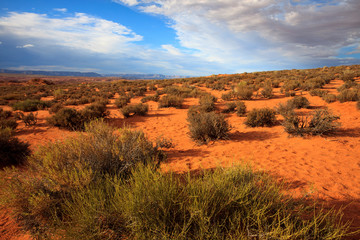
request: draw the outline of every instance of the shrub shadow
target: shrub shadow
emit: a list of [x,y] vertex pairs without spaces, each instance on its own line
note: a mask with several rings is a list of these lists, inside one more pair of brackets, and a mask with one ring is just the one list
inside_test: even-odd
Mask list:
[[237,131],[234,133],[230,133],[229,136],[230,140],[233,141],[237,142],[246,141],[261,141],[279,137],[279,134],[277,133],[271,133],[264,131],[257,131],[241,132]]

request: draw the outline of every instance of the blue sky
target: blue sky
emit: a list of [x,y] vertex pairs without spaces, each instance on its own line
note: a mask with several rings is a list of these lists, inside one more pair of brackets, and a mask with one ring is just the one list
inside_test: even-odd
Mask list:
[[308,0],[170,0],[45,0],[1,0],[0,5],[0,68],[24,70],[93,71],[101,73],[158,73],[170,75],[203,75],[300,68],[309,68],[350,64],[360,64],[360,0],[335,1],[331,0],[312,1]]

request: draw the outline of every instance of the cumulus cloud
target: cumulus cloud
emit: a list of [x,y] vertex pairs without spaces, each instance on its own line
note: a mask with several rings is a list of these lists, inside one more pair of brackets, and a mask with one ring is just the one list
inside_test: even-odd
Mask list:
[[32,44],[27,44],[20,46],[16,46],[16,48],[31,48],[35,46]]
[[134,6],[140,3],[136,0],[113,0],[113,2],[120,3],[122,3],[129,6]]
[[[138,0],[137,4],[133,3],[140,10],[148,13],[162,15],[170,19],[170,26],[175,29],[181,46],[198,50],[197,55],[209,60],[230,64],[237,60],[239,64],[261,61],[265,63],[274,63],[273,59],[276,58],[279,66],[284,66],[283,62],[304,63],[309,65],[336,58],[341,48],[360,43],[360,19],[358,11],[360,7],[360,1],[356,0],[338,1],[316,1],[264,0],[224,0],[220,1],[208,0],[195,1],[189,0]],[[129,1],[122,0],[125,5]]]
[[74,16],[65,18],[54,18],[50,17],[45,14],[27,13],[21,13],[13,12],[6,16],[0,18],[0,35],[11,35],[23,39],[31,39],[35,41],[41,42],[41,45],[53,45],[64,46],[99,53],[125,52],[129,43],[143,40],[141,36],[136,34],[131,30],[124,26],[114,22],[98,18],[82,13],[76,13]]

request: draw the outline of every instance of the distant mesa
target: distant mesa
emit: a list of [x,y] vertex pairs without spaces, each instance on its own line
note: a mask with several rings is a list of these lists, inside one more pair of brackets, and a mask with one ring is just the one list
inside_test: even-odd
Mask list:
[[185,78],[189,76],[182,76],[155,74],[103,74],[99,74],[95,72],[81,72],[59,71],[48,71],[26,70],[16,70],[0,69],[0,73],[18,74],[31,75],[55,76],[61,76],[82,77],[117,77],[125,79],[133,80],[138,79],[143,79],[147,80],[152,79],[164,79],[181,78]]

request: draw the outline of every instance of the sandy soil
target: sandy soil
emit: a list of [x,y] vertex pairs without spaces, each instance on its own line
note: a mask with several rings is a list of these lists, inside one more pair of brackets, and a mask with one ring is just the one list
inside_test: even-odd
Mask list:
[[[110,123],[115,126],[120,127],[127,125],[137,129],[142,129],[147,135],[152,140],[161,135],[167,138],[171,138],[176,146],[168,151],[168,158],[162,166],[163,169],[181,172],[203,168],[213,168],[220,165],[225,166],[230,166],[234,164],[249,164],[255,169],[264,171],[269,173],[279,180],[283,180],[288,188],[288,193],[296,197],[309,195],[322,201],[328,206],[338,208],[345,205],[344,214],[344,221],[352,220],[354,227],[360,227],[360,111],[356,110],[355,102],[341,103],[337,102],[328,104],[319,97],[313,97],[305,93],[303,94],[309,99],[312,108],[308,111],[326,106],[336,114],[340,115],[341,128],[330,136],[322,137],[289,137],[280,124],[270,128],[266,127],[248,128],[243,123],[246,117],[239,117],[234,114],[228,114],[228,120],[232,127],[230,139],[215,142],[200,146],[190,139],[188,133],[187,108],[198,103],[198,99],[189,98],[185,100],[183,109],[158,109],[156,102],[149,102],[150,110],[148,115],[143,117],[139,116],[124,119],[119,111],[113,104],[114,100],[108,105],[110,113]],[[22,140],[30,143],[33,150],[39,145],[51,141],[55,141],[74,134],[70,132],[51,127],[46,124],[47,111],[39,111],[38,116],[39,120],[36,126],[28,128],[20,124],[16,135]],[[279,91],[279,89],[275,89],[275,98],[268,100],[258,99],[245,101],[248,109],[264,107],[274,107],[279,103],[288,100]],[[336,93],[336,88],[344,82],[336,80],[325,86],[331,93]],[[219,98],[217,105],[220,109],[224,107],[224,103],[220,98],[222,92],[216,91],[210,91]],[[139,102],[141,98],[134,98],[132,102]]]

